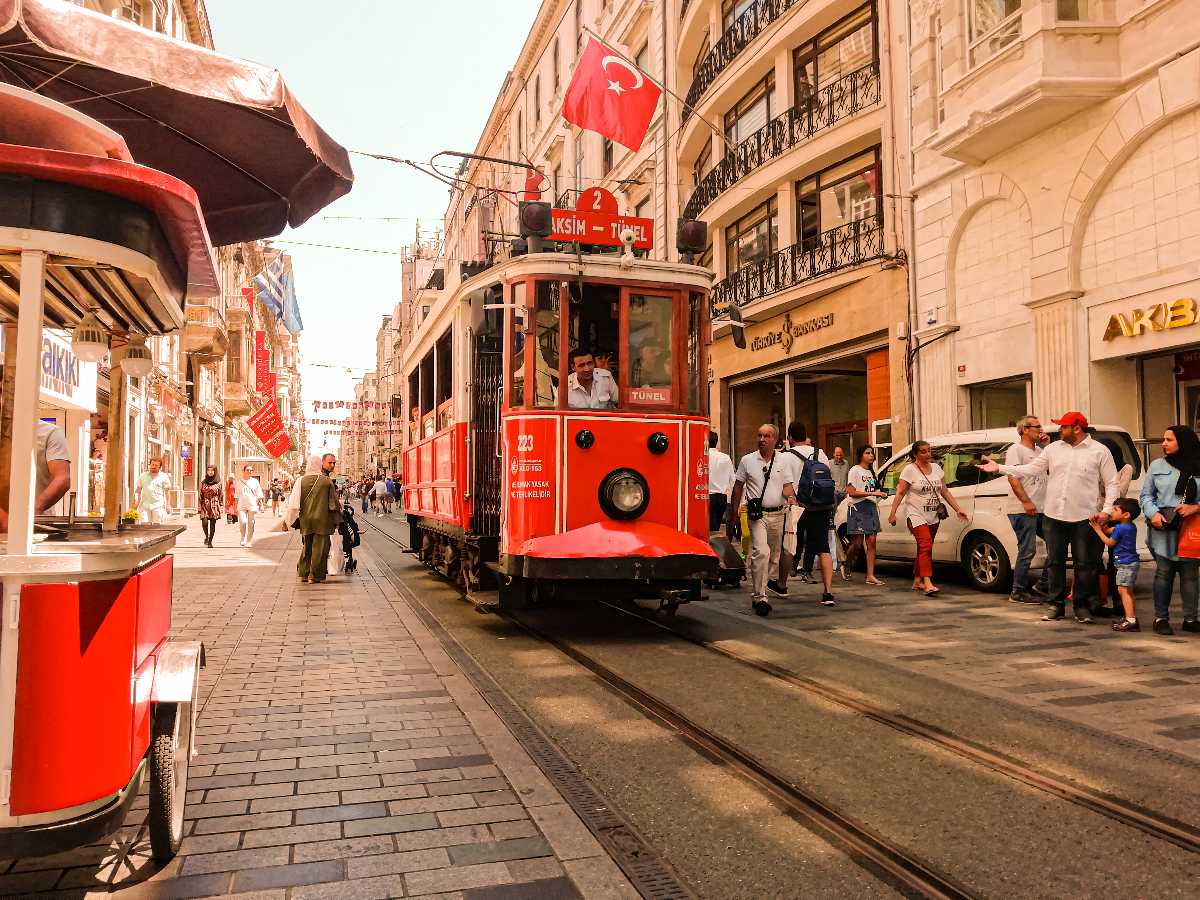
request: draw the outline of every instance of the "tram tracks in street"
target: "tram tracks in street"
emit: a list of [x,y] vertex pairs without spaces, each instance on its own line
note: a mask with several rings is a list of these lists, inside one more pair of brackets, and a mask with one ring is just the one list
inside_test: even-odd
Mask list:
[[646,613],[606,601],[597,601],[614,611],[643,622],[684,641],[731,660],[908,736],[925,742],[973,763],[1194,853],[1200,854],[1200,828],[1107,793],[1076,784],[927,722],[887,709],[823,682],[810,678],[780,665],[733,650],[721,643],[686,634]]
[[[971,896],[978,893],[860,821],[792,781],[777,764],[748,748],[750,743],[727,739],[682,710],[680,695],[673,702],[620,674],[584,648],[584,641],[567,639],[546,629],[521,612],[501,612],[502,618],[534,639],[547,644],[577,664],[642,715],[676,735],[710,761],[737,772],[798,823],[845,852],[851,860],[905,896]],[[677,623],[618,603],[603,601],[599,604],[634,619],[672,639],[696,647],[782,685],[895,732],[910,740],[956,757],[971,768],[995,774],[1099,816],[1191,853],[1200,853],[1200,829],[1155,810],[1068,779],[923,720],[893,711],[842,689],[715,640],[709,640],[679,630]],[[380,532],[402,547],[402,543],[380,528]],[[610,664],[622,668],[618,657]]]

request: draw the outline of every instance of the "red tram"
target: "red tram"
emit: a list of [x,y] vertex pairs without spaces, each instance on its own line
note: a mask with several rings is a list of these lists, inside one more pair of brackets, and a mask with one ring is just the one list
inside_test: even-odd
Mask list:
[[463,281],[434,305],[407,344],[403,359],[409,414],[403,485],[411,543],[424,561],[474,592],[495,583],[501,606],[521,606],[561,595],[569,583],[656,599],[669,609],[698,596],[701,580],[715,575],[718,562],[707,541],[707,442],[709,430],[706,347],[709,339],[708,270],[694,265],[636,258],[625,255],[537,251],[516,255]]

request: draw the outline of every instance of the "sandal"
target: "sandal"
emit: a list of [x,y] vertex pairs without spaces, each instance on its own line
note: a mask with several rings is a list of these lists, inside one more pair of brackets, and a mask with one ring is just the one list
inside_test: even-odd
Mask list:
[[936,587],[935,587],[924,590],[924,596],[931,597],[940,593],[940,589]]
[[867,578],[864,582],[865,584],[875,586],[885,586],[887,583],[877,578]]

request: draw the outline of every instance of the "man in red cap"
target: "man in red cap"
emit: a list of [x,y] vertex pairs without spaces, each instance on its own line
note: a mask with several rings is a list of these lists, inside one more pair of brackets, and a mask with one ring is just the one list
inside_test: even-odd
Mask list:
[[1048,601],[1054,608],[1042,619],[1055,620],[1065,618],[1066,580],[1066,555],[1070,547],[1075,575],[1073,594],[1074,615],[1077,623],[1091,623],[1092,604],[1096,598],[1102,546],[1094,538],[1090,522],[1106,523],[1119,493],[1117,469],[1110,450],[1089,436],[1087,419],[1081,412],[1073,411],[1051,421],[1060,426],[1059,440],[1048,445],[1041,455],[1025,465],[1000,465],[990,460],[979,466],[985,471],[1020,476],[1047,476],[1043,529],[1047,549]]

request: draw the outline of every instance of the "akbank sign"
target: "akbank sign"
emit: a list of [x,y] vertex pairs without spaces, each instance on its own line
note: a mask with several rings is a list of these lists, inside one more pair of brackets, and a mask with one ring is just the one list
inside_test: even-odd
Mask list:
[[71,350],[69,338],[60,332],[43,330],[40,387],[42,404],[92,412],[96,411],[97,365],[80,361]]

